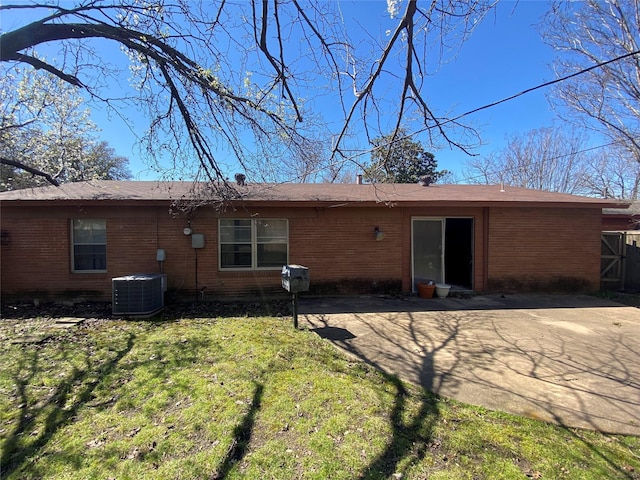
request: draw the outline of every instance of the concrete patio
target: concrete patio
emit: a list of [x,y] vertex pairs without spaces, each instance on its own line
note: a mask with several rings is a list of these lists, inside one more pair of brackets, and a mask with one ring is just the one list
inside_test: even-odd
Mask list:
[[440,299],[364,297],[301,298],[299,308],[300,328],[309,328],[346,351],[375,366],[404,380],[421,385],[436,394],[469,403],[568,426],[612,433],[640,435],[640,309],[589,296],[517,295],[488,295]]

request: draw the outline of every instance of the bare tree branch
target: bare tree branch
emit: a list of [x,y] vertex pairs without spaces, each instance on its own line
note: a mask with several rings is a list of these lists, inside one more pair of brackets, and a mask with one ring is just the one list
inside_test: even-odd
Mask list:
[[[605,135],[615,142],[625,146],[627,153],[640,163],[640,0],[587,0],[579,3],[556,3],[553,10],[546,18],[541,27],[546,41],[559,52],[555,66],[559,74],[571,79],[556,85],[553,98],[554,104],[568,108],[568,114],[561,113],[567,120]],[[590,64],[599,67],[586,69]],[[580,73],[579,78],[574,75]]]
[[9,166],[23,170],[36,176],[40,176],[44,178],[52,185],[56,186],[60,186],[60,183],[54,177],[47,173],[36,169],[29,166],[24,163],[2,157],[0,157],[0,164]]
[[68,83],[74,86],[82,87],[83,85],[79,79],[73,75],[69,75],[49,64],[35,57],[18,53],[13,54],[15,55],[9,55],[3,60],[12,60],[14,61],[28,64],[32,66],[36,69],[43,69],[56,76]]
[[[255,0],[245,3],[218,1],[212,4],[194,0],[158,0],[152,3],[123,1],[77,0],[73,3],[1,5],[2,13],[28,10],[37,20],[0,35],[0,61],[27,64],[86,90],[93,98],[117,109],[116,100],[147,109],[150,127],[143,136],[149,152],[159,159],[168,155],[175,166],[181,161],[191,177],[197,173],[209,181],[225,180],[227,173],[220,161],[231,155],[239,164],[263,178],[280,179],[284,170],[306,179],[315,175],[290,166],[292,161],[330,170],[333,177],[340,175],[334,157],[349,158],[348,147],[357,135],[366,141],[408,123],[425,127],[431,144],[441,141],[469,151],[450,131],[464,126],[435,112],[427,100],[427,57],[434,48],[441,53],[465,39],[494,4],[495,0],[430,0],[425,7],[418,8],[418,0],[408,0],[401,17],[390,16],[388,36],[366,30],[355,20],[345,19],[338,3],[314,1],[302,6],[297,0]],[[100,38],[111,42],[129,57],[133,92],[116,99],[109,92],[110,81],[124,78],[123,71],[109,70],[102,54],[95,46]],[[324,162],[318,162],[318,155],[301,159],[309,145],[328,145],[331,138],[333,149]],[[32,50],[44,46],[60,45],[61,55],[55,59],[40,59]],[[342,116],[341,123],[323,118],[326,112],[312,113],[320,106]],[[285,155],[293,158],[284,162],[277,159]],[[347,73],[351,81],[341,78]]]

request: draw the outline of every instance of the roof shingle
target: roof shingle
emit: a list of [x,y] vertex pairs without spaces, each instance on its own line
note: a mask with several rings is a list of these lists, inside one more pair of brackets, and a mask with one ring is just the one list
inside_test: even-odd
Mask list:
[[[302,184],[283,183],[279,184],[252,184],[236,187],[240,200],[249,203],[277,202],[288,203],[359,204],[406,205],[431,203],[444,205],[467,204],[485,205],[536,204],[541,206],[564,205],[606,208],[626,208],[629,202],[595,198],[506,186],[502,188],[496,185],[469,185],[463,184],[422,186],[415,184],[344,184],[314,183]],[[192,182],[124,181],[93,181],[65,184],[60,187],[50,186],[4,192],[0,193],[0,202],[32,202],[99,201],[133,203],[140,201],[163,202],[194,198]]]

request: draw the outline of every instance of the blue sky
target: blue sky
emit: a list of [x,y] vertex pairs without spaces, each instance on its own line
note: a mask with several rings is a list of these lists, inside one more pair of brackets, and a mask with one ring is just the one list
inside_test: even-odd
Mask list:
[[[546,1],[502,1],[495,12],[486,17],[463,47],[455,59],[442,66],[437,74],[429,79],[427,96],[439,112],[451,112],[454,116],[509,96],[554,78],[550,65],[554,54],[553,50],[543,43],[535,26],[550,6]],[[551,125],[555,117],[545,97],[548,90],[541,89],[482,112],[465,117],[464,122],[479,129],[484,146],[473,151],[481,156],[504,146],[506,135],[525,132],[532,129]],[[117,149],[118,153],[130,157],[133,174],[142,179],[149,175],[144,173],[145,166],[136,161],[131,146],[133,140],[120,129],[118,133],[108,134],[110,128],[103,122],[102,127],[107,135],[106,139]],[[464,164],[470,157],[460,150],[446,148],[435,152],[440,167],[461,174]],[[368,14],[367,21],[386,20],[386,1],[361,1]],[[357,11],[345,11],[345,15],[361,15]]]
[[[435,83],[440,103],[449,105],[455,116],[497,101],[554,79],[551,65],[555,52],[541,40],[536,25],[547,10],[549,3],[540,1],[521,1],[517,3],[508,1],[500,3],[494,15],[488,17],[478,26],[473,35],[463,47],[455,62],[450,63],[443,67]],[[462,121],[476,127],[480,132],[484,146],[474,151],[481,156],[504,147],[506,136],[553,124],[555,115],[546,98],[549,89],[541,89],[466,117]],[[436,155],[440,167],[458,172],[469,157],[460,151],[452,150],[440,150]]]
[[[454,59],[441,67],[437,74],[429,78],[426,84],[426,97],[437,114],[455,116],[512,95],[550,80],[554,78],[550,65],[554,55],[554,51],[543,43],[535,26],[550,6],[548,1],[501,1],[496,10],[482,21]],[[555,117],[546,99],[547,90],[542,89],[464,118],[462,122],[479,129],[484,145],[473,152],[482,156],[501,148],[507,135],[526,132],[532,129],[551,125]],[[93,108],[92,118],[102,130],[101,135],[118,153],[130,159],[130,168],[136,179],[151,179],[156,178],[138,157],[135,136],[115,118],[109,118],[104,110]],[[392,25],[386,12],[386,1],[360,0],[354,7],[345,5],[344,14],[375,30],[383,31]],[[461,175],[465,162],[471,158],[460,150],[444,148],[440,150],[433,149],[440,167]],[[138,116],[135,111],[127,115],[134,121],[135,129],[141,132],[148,128],[147,120]]]

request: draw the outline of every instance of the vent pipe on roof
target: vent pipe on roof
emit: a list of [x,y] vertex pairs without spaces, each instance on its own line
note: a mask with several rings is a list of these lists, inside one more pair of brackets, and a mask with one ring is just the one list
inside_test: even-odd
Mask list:
[[235,176],[235,178],[237,185],[241,186],[245,186],[246,184],[246,175],[245,175],[241,173],[236,173]]
[[356,179],[356,184],[361,185],[363,184],[363,175],[361,174],[357,174]]
[[419,177],[418,184],[422,186],[428,187],[432,182],[432,177],[429,175],[424,175]]

